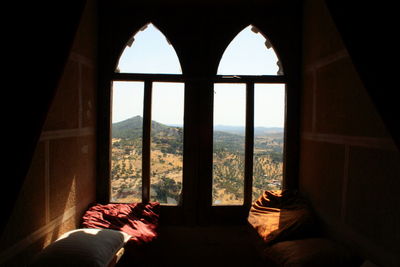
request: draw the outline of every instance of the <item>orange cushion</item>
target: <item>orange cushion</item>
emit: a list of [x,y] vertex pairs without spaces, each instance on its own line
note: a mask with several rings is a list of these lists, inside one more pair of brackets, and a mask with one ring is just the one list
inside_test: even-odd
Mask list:
[[253,204],[249,213],[248,220],[250,224],[257,232],[266,244],[272,244],[281,241],[315,236],[318,229],[315,217],[313,213],[306,202],[298,196],[288,191],[265,191],[263,195]]

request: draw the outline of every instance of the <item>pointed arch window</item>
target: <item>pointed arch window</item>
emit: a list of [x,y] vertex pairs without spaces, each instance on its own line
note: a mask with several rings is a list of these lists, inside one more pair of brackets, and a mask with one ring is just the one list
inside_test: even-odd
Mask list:
[[175,50],[169,41],[161,32],[158,28],[151,23],[148,23],[143,27],[129,40],[120,57],[118,63],[116,70],[116,72],[125,73],[136,73],[159,74],[182,74],[182,72],[179,60]]
[[213,179],[212,202],[213,206],[224,205],[241,205],[248,206],[265,190],[281,189],[283,177],[285,114],[285,97],[286,93],[285,78],[282,65],[269,39],[255,26],[249,25],[236,36],[225,50],[220,62],[214,87],[214,127],[213,150]]
[[249,25],[238,34],[232,41],[226,49],[220,61],[217,73],[219,75],[283,75],[282,66],[272,45],[268,38],[255,26]]
[[120,57],[113,77],[111,97],[112,101],[111,140],[110,202],[140,202],[157,201],[165,205],[176,205],[180,203],[183,179],[183,141],[184,87],[182,72],[177,54],[169,41],[153,24],[149,23],[143,27],[129,40]]

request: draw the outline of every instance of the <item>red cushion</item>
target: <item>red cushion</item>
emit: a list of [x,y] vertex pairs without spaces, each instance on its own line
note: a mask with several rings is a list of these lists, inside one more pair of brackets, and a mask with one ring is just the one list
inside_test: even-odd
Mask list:
[[160,204],[156,201],[151,203],[109,204],[104,205],[97,204],[89,208],[85,213],[83,217],[82,227],[90,228],[109,229],[118,230],[131,235],[131,237],[128,243],[141,244],[148,243],[156,239],[158,235],[159,209]]

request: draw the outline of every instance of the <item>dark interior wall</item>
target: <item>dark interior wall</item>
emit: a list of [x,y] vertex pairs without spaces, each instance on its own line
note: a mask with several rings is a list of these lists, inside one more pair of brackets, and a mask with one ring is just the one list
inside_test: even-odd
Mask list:
[[365,257],[382,266],[399,266],[400,245],[400,192],[400,155],[359,76],[337,30],[324,1],[310,0],[304,2],[303,75],[303,90],[302,103],[300,171],[299,178],[300,190],[309,197],[328,230],[337,237],[348,242]]
[[399,62],[399,52],[396,35],[392,33],[397,31],[398,10],[394,2],[388,2],[382,5],[371,2],[364,2],[361,7],[358,3],[350,3],[343,1],[337,1],[325,0],[327,6],[334,22],[342,37],[347,50],[351,56],[358,73],[362,79],[366,90],[372,98],[376,107],[398,148],[400,148],[400,128],[398,124],[398,117],[394,114],[398,113],[398,100],[396,87],[397,81],[397,68],[393,68],[395,62]]
[[[96,151],[95,142],[96,110],[97,48],[97,22],[95,1],[88,1],[83,14],[66,64],[40,136],[29,170],[19,194],[16,204],[1,239],[0,265],[13,266],[21,266],[28,261],[34,254],[54,240],[61,234],[78,226],[82,213],[89,203],[95,201],[95,155]],[[52,45],[57,46],[57,42]]]
[[1,24],[3,33],[2,54],[3,74],[7,81],[7,85],[3,84],[2,96],[3,102],[0,106],[5,133],[12,141],[3,142],[3,151],[5,155],[2,162],[6,166],[5,173],[1,178],[2,183],[0,199],[3,206],[1,216],[5,219],[0,220],[0,233],[2,233],[10,217],[19,193],[26,176],[49,108],[71,49],[74,37],[77,30],[86,1],[61,1],[55,2],[9,2],[2,7],[5,13],[11,15],[3,18]]

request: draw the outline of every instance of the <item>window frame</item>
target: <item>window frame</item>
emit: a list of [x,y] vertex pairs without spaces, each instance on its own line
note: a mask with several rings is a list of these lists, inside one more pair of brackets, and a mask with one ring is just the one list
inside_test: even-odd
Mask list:
[[[254,133],[254,84],[285,84],[285,115],[286,113],[286,96],[287,92],[286,85],[287,80],[285,75],[216,75],[213,80],[213,84],[220,83],[228,84],[229,83],[246,85],[246,106],[245,146],[244,189],[244,198],[243,205],[212,205],[212,193],[209,197],[211,200],[211,207],[217,209],[221,207],[233,207],[237,206],[245,208],[249,208],[252,203],[253,167]],[[181,74],[150,74],[122,73],[116,72],[112,75],[111,82],[117,81],[130,82],[144,82],[144,101],[142,151],[142,202],[150,202],[150,188],[151,138],[151,132],[152,86],[154,82],[173,82],[185,84],[185,77]],[[286,137],[283,150],[283,163],[285,166],[286,152]],[[283,180],[285,180],[285,169],[283,166]],[[286,134],[286,121],[285,119],[284,133]],[[186,195],[182,192],[185,190],[183,186],[181,195]],[[185,178],[185,173],[183,173],[183,181]],[[184,197],[181,202],[185,202]],[[110,191],[108,198],[110,200]],[[185,137],[184,139],[184,147],[185,145]]]
[[[212,16],[204,20],[189,9],[182,8],[187,12],[177,12],[175,7],[147,5],[131,5],[124,3],[106,2],[99,6],[103,15],[100,20],[99,34],[97,114],[97,165],[96,202],[107,203],[109,199],[110,179],[110,144],[111,124],[110,111],[111,89],[113,78],[123,80],[130,76],[135,81],[143,81],[147,75],[126,73],[115,73],[115,67],[127,40],[132,37],[132,29],[139,29],[150,21],[154,22],[163,34],[171,40],[180,61],[183,75],[154,75],[163,81],[184,82],[185,86],[184,150],[182,206],[162,206],[160,219],[167,224],[181,223],[192,225],[208,223],[243,223],[247,217],[249,211],[242,206],[212,206],[212,102],[214,82],[228,83],[227,78],[237,78],[233,83],[245,82],[247,77],[253,79],[254,83],[263,83],[263,76],[243,76],[215,75],[224,50],[240,31],[250,24],[254,25],[268,36],[274,44],[274,48],[285,71],[284,76],[272,75],[267,83],[285,83],[285,101],[284,166],[283,189],[298,189],[298,180],[301,130],[300,126],[301,70],[301,38],[296,29],[300,30],[298,5],[265,4],[255,5],[256,9],[252,9],[248,16],[241,16],[250,10],[239,7],[231,7],[231,13],[212,5],[215,9],[221,11],[217,16],[225,19],[216,19]],[[178,17],[194,30],[182,33],[182,24],[176,23]],[[199,39],[199,32],[211,38]],[[265,7],[273,7],[267,12],[271,16],[265,16]],[[199,9],[209,11],[209,7],[199,6]],[[200,64],[192,67],[192,59]],[[220,23],[221,27],[214,27],[216,22]],[[132,17],[132,13],[141,15]],[[166,11],[174,12],[172,16]],[[175,81],[174,76],[180,76]]]
[[[150,202],[151,168],[151,132],[152,110],[152,97],[153,83],[158,82],[185,83],[182,74],[148,74],[126,73],[115,72],[112,76],[111,82],[143,82],[144,84],[143,114],[142,153],[142,202],[146,203]],[[111,186],[109,186],[109,194],[108,199],[111,200]],[[163,205],[166,206],[173,206],[171,207],[180,206],[179,205]],[[185,146],[185,137],[183,141],[183,146]],[[111,181],[111,176],[109,172],[108,176]],[[111,147],[108,153],[111,154]],[[184,172],[181,176],[185,177]]]
[[[217,209],[220,207],[241,207],[248,208],[252,205],[253,171],[254,134],[254,90],[255,84],[285,84],[285,115],[286,113],[286,106],[287,80],[285,75],[215,75],[214,84],[220,83],[228,84],[226,83],[242,84],[246,84],[246,97],[245,104],[246,102],[245,112],[246,110],[245,119],[245,145],[244,178],[244,197],[242,205],[213,205],[211,200],[212,207]],[[286,142],[284,142],[283,153],[283,164],[285,164],[286,155]],[[284,124],[284,135],[286,132],[286,118]],[[283,179],[285,179],[285,169],[283,166]]]

